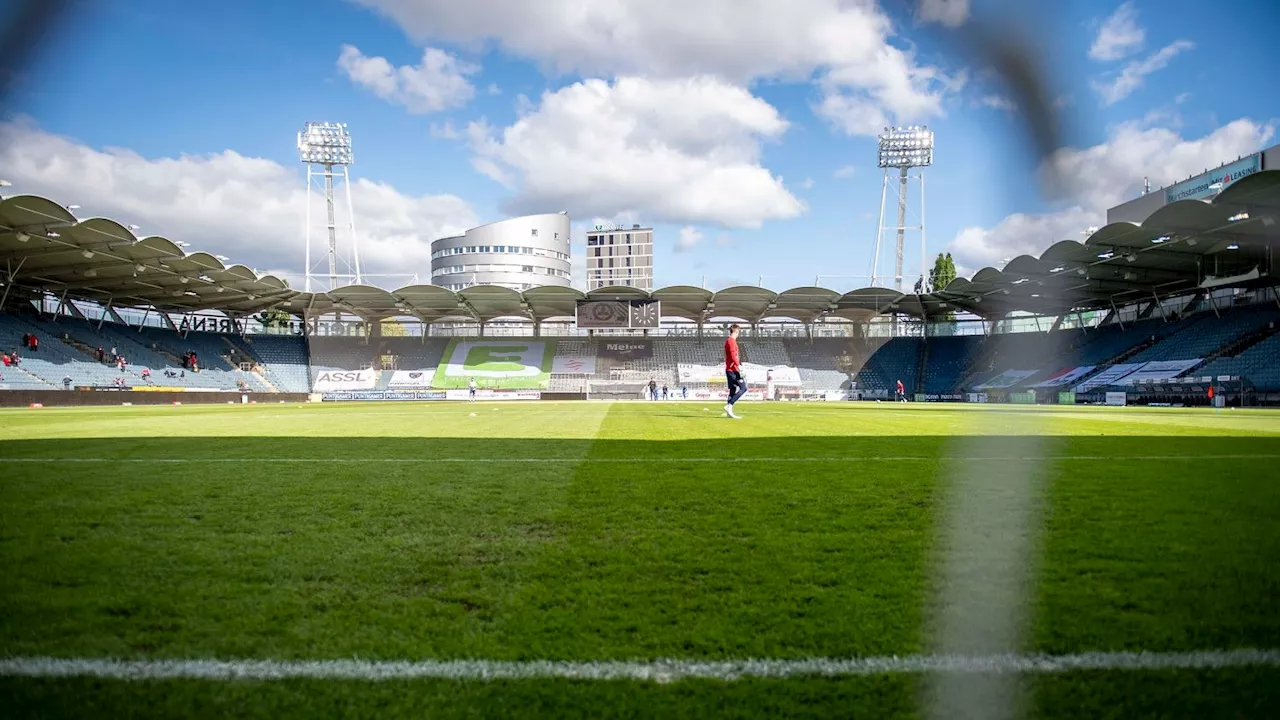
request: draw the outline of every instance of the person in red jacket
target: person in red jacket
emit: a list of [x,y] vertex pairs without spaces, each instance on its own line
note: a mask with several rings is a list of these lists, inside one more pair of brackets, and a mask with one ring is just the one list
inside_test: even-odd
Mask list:
[[729,335],[725,343],[725,365],[728,395],[728,400],[725,406],[725,416],[735,419],[741,419],[734,411],[734,405],[747,392],[747,386],[741,374],[740,358],[737,340],[740,328],[736,323],[729,327]]

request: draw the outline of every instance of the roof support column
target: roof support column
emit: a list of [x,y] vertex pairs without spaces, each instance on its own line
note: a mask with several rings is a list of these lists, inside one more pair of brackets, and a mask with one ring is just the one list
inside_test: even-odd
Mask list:
[[1116,306],[1113,298],[1109,300],[1112,310],[1112,314],[1116,319],[1122,331],[1124,330],[1124,323]]
[[1208,299],[1211,306],[1215,314],[1215,316],[1220,318],[1220,315],[1218,307],[1212,291],[1208,292]]
[[1152,292],[1154,304],[1159,311],[1164,322],[1168,323],[1168,318],[1164,310],[1157,293],[1153,290]]
[[100,331],[104,322],[109,313],[112,312],[112,308],[113,298],[109,298],[107,303],[104,308],[96,328]]
[[2,309],[15,279],[22,266],[25,263],[26,255],[19,259],[17,267],[12,267],[12,260],[7,261],[6,264],[9,268],[6,275],[5,289],[2,296],[0,296],[0,309]]
[[57,322],[58,318],[62,315],[62,311],[65,303],[67,292],[65,289],[60,297],[58,305],[54,313],[53,322]]
[[1059,329],[1064,319],[1064,315],[1057,315],[1049,331],[1051,333]]
[[478,337],[482,338],[485,337],[485,331],[486,323],[483,321],[479,321],[479,328]]

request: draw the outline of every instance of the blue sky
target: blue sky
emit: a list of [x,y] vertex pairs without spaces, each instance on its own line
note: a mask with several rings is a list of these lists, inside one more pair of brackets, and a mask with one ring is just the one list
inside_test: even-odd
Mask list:
[[[1005,2],[929,0],[875,4],[828,0],[599,0],[584,16],[567,0],[531,4],[509,0],[327,0],[198,4],[137,0],[76,3],[11,98],[0,172],[15,188],[83,206],[77,214],[113,217],[267,271],[300,273],[304,177],[292,141],[305,120],[346,121],[355,137],[356,218],[366,264],[379,271],[430,274],[425,247],[435,236],[517,212],[569,210],[579,226],[612,219],[655,225],[657,284],[764,284],[779,289],[815,281],[843,290],[867,284],[881,187],[873,133],[884,122],[927,123],[937,136],[936,164],[926,172],[929,254],[950,249],[968,271],[1023,252],[1036,252],[1102,221],[1106,207],[1135,195],[1144,176],[1165,184],[1271,143],[1280,108],[1270,68],[1280,67],[1273,36],[1280,10],[1263,1],[1186,2],[1079,2],[1038,17]],[[1028,153],[1020,110],[998,77],[958,49],[977,27],[1013,18],[1032,37],[1066,128],[1063,152],[1044,164]],[[907,285],[919,274],[918,238],[908,236]],[[1049,179],[1055,194],[1046,200],[1036,178]]]

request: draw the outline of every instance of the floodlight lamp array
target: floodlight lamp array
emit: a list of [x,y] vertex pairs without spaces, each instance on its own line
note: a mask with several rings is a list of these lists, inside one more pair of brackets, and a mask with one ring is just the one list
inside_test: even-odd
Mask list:
[[879,167],[923,167],[931,165],[934,145],[934,134],[925,126],[886,127],[878,137]]
[[308,122],[302,131],[298,133],[297,142],[300,160],[305,163],[316,163],[330,165],[350,165],[353,161],[351,137],[345,123],[326,123]]

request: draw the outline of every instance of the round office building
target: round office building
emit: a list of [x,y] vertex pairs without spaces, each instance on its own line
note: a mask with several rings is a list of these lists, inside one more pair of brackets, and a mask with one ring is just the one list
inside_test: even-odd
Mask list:
[[519,291],[546,285],[570,286],[570,218],[566,212],[518,217],[492,223],[468,230],[463,235],[438,239],[432,243],[431,284],[457,291],[476,285],[496,285]]

